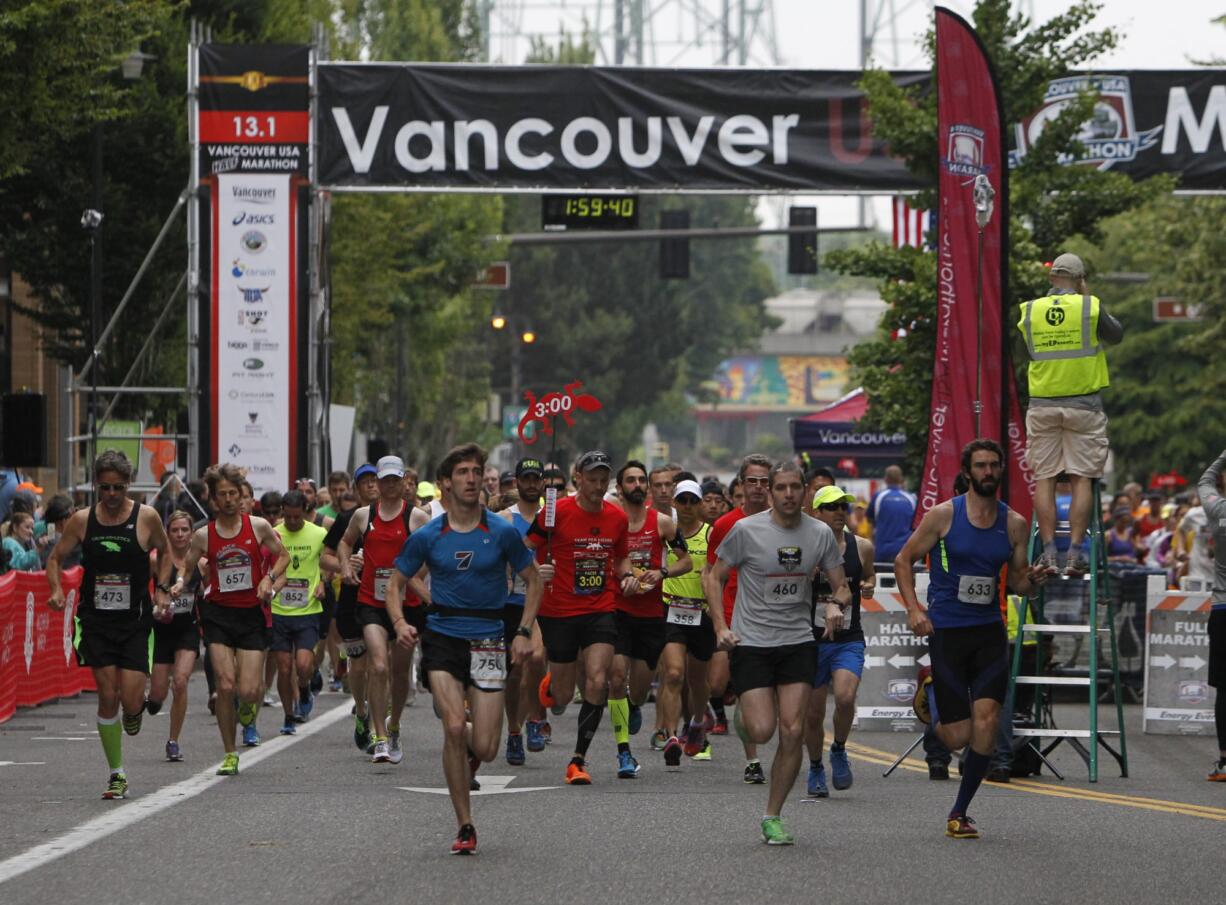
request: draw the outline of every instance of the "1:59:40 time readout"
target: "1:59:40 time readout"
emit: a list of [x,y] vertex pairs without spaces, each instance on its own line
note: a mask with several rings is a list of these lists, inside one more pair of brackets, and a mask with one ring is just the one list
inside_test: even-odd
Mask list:
[[607,215],[625,217],[634,217],[636,199],[631,197],[624,198],[576,198],[566,199],[565,214],[583,217],[599,217]]

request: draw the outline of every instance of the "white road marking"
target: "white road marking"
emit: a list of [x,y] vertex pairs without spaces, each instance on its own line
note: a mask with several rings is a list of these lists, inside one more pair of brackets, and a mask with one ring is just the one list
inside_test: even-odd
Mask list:
[[[43,866],[175,805],[185,802],[222,782],[241,782],[241,775],[237,778],[217,776],[215,764],[189,778],[133,800],[130,804],[106,805],[107,812],[81,824],[57,838],[0,862],[0,884]],[[274,737],[255,750],[240,750],[240,769],[245,770],[267,758],[274,756],[299,741],[323,730],[351,715],[348,700],[304,725],[299,726],[296,735]]]
[[[507,788],[518,777],[512,776],[501,776],[485,775],[478,773],[478,778],[482,787],[480,791],[470,792],[471,797],[525,792],[546,791],[561,788],[560,786]],[[400,790],[410,792],[445,795],[449,794],[449,790],[445,788],[411,787],[396,787]]]
[[4,761],[0,761],[0,767],[9,766],[43,765],[45,765],[45,762],[22,762]]
[[81,736],[76,736],[64,737],[32,737],[31,740],[36,741],[86,741],[85,737]]

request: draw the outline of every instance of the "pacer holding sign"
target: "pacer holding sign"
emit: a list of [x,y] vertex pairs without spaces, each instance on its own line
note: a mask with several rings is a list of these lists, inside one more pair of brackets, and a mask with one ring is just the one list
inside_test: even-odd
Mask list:
[[[799,465],[787,460],[771,467],[768,478],[772,509],[739,520],[720,544],[714,565],[703,574],[703,587],[720,649],[730,650],[731,683],[740,698],[734,721],[741,739],[764,745],[779,729],[779,741],[772,766],[766,813],[761,822],[762,837],[768,845],[791,845],[795,841],[781,821],[782,808],[801,766],[805,714],[817,667],[817,643],[813,638],[810,605],[814,575],[820,567],[833,592],[825,614],[828,635],[833,636],[843,625],[843,609],[852,603],[841,555],[830,526],[801,514],[805,483]],[[732,569],[738,570],[737,593],[731,629],[724,620],[721,593]]]
[[[410,651],[417,640],[418,630],[405,619],[402,604],[403,588],[425,566],[430,572],[430,587],[418,586],[427,605],[427,621],[422,637],[422,666],[444,725],[443,766],[460,830],[450,852],[463,855],[476,853],[477,839],[470,806],[470,784],[477,767],[497,756],[501,737],[509,652],[511,664],[520,664],[531,655],[532,626],[540,601],[542,583],[532,556],[514,525],[492,515],[479,503],[486,453],[473,442],[452,449],[438,468],[451,500],[448,511],[411,535],[397,558],[385,598],[399,647]],[[508,646],[503,618],[508,567],[525,581],[525,601]]]
[[[1008,564],[1008,585],[1014,593],[1030,597],[1051,572],[1043,565],[1028,566],[1029,526],[1024,518],[996,498],[1005,461],[1002,448],[992,439],[975,439],[962,450],[961,466],[970,483],[970,491],[939,504],[928,512],[894,561],[898,589],[908,610],[910,627],[917,636],[929,636],[934,703],[928,716],[942,742],[953,751],[969,744],[957,799],[947,818],[946,835],[955,838],[979,838],[979,832],[966,810],[986,774],[994,749],[998,721],[1007,690],[1009,669],[1006,632],[1001,615],[997,583],[1003,567]],[[932,551],[927,610],[918,603],[912,564],[923,559]],[[917,714],[925,721],[922,705]]]
[[[208,558],[208,587],[200,609],[203,632],[216,682],[216,716],[225,754],[217,775],[238,775],[239,757],[235,750],[236,718],[244,727],[244,741],[259,739],[254,727],[261,694],[265,648],[265,621],[262,606],[284,587],[286,569],[290,558],[277,533],[267,520],[241,513],[241,486],[245,479],[237,466],[227,463],[209,468],[204,475],[210,499],[217,512],[217,518],[195,532],[183,571],[170,592],[172,598],[182,595],[184,583],[182,576],[193,574],[202,555]],[[262,546],[276,559],[271,571],[264,572]],[[239,700],[237,714],[234,702],[236,692]]]

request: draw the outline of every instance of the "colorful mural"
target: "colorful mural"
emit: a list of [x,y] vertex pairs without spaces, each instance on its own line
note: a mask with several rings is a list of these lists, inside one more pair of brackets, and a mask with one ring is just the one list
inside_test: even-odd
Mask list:
[[837,399],[845,390],[848,366],[846,359],[840,356],[741,356],[725,360],[717,369],[715,379],[720,385],[720,406],[807,410]]

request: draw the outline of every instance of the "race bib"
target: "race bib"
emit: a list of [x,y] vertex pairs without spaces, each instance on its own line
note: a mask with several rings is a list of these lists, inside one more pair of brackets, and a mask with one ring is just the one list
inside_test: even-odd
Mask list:
[[526,596],[527,586],[526,582],[517,572],[513,577],[511,593],[522,596]]
[[217,567],[219,593],[229,593],[253,589],[253,572],[250,563],[237,562],[235,563],[219,563]]
[[358,639],[359,640],[345,641],[339,646],[344,650],[347,657],[356,658],[365,654],[367,648],[364,640]]
[[667,599],[668,609],[666,619],[667,623],[682,626],[697,626],[701,624],[703,601],[688,598],[670,597]]
[[487,691],[499,691],[504,689],[507,675],[505,646],[502,637],[470,641],[470,674],[473,684],[479,689]]
[[991,577],[963,575],[959,577],[958,601],[973,605],[994,605],[997,601],[995,586],[995,580]]
[[310,588],[307,579],[294,578],[288,580],[280,593],[280,605],[286,608],[303,608],[309,605],[310,599]]
[[780,605],[806,603],[805,596],[806,585],[805,574],[776,574],[765,576],[764,592],[763,596],[766,603],[772,605]]
[[376,600],[381,602],[385,600],[387,588],[390,581],[392,570],[391,568],[379,568],[375,570],[373,582],[373,594]]
[[171,599],[171,611],[173,615],[180,615],[189,613],[192,611],[195,601],[194,595],[190,594],[183,594]]
[[606,568],[604,559],[576,559],[574,567],[574,594],[582,596],[598,595],[604,590],[605,584]]
[[95,577],[94,600],[94,607],[99,610],[112,611],[128,610],[131,605],[131,594],[130,579],[127,574],[103,574]]

